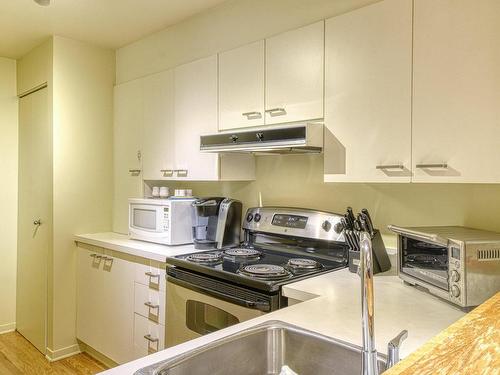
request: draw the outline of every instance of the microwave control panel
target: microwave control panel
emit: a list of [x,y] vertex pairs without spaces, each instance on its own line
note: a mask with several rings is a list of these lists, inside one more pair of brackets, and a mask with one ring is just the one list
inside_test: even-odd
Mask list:
[[170,222],[169,218],[170,216],[170,212],[169,207],[164,207],[163,210],[163,215],[162,226],[163,232],[168,232],[169,228],[169,224]]

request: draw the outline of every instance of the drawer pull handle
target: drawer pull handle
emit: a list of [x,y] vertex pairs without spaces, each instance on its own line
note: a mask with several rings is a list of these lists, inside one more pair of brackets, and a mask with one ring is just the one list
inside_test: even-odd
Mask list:
[[134,174],[139,174],[141,171],[141,169],[129,169],[129,173]]
[[174,171],[175,170],[169,169],[161,169],[160,172],[164,175],[173,175]]
[[242,117],[243,116],[247,117],[247,120],[258,119],[262,117],[262,116],[261,112],[255,111],[251,111],[253,112],[248,112],[242,113]]
[[95,259],[101,259],[104,258],[100,255],[96,254],[92,254],[89,256]]
[[150,302],[145,302],[144,305],[148,307],[150,309],[157,309],[161,306],[152,303]]
[[272,108],[264,111],[269,114],[272,117],[286,115],[287,113],[285,109],[286,108]]
[[376,169],[382,170],[395,169],[399,169],[401,170],[405,169],[404,165],[400,164],[394,164],[392,165],[378,165],[377,164]]
[[188,170],[186,169],[177,169],[173,171],[176,172],[178,176],[181,175],[187,176],[188,174]]
[[448,164],[446,163],[438,163],[434,164],[416,164],[416,168],[421,169],[432,169],[436,168],[441,169],[448,169]]
[[159,281],[160,277],[160,274],[158,274],[151,272],[147,271],[149,272],[145,272],[145,275],[149,277],[150,278],[158,278]]
[[154,338],[149,334],[145,335],[144,338],[150,342],[155,343],[159,342],[159,339],[158,338]]

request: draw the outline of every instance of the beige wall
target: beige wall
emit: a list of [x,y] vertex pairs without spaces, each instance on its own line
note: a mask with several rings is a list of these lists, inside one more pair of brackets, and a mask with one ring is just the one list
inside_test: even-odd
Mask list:
[[298,206],[344,213],[346,206],[351,205],[356,210],[366,207],[371,211],[376,226],[387,232],[386,228],[388,224],[410,225],[446,225],[451,224],[472,226],[500,232],[500,185],[476,184],[375,184],[323,183],[323,168],[321,156],[285,155],[283,156],[257,156],[257,180],[249,183],[239,182],[215,183],[184,183],[180,182],[164,184],[173,188],[189,187],[194,189],[194,193],[199,196],[216,195],[228,195],[242,200],[246,207],[262,204],[267,205]]
[[[371,210],[377,226],[383,229],[392,222],[401,225],[444,224],[461,224],[500,231],[500,185],[390,184],[323,184],[323,161],[321,156],[264,156],[257,159],[257,181],[249,183],[171,183],[166,185],[181,187],[192,187],[197,195],[229,195],[243,200],[247,207],[258,204],[308,207],[342,212],[348,204],[357,209],[365,207]],[[117,52],[117,82],[122,82],[163,70],[182,63],[225,50],[321,19],[330,17],[377,1],[371,0],[233,0],[120,49]]]
[[16,273],[17,235],[17,171],[18,149],[17,145],[18,137],[18,102],[16,94],[16,61],[0,57],[0,169],[1,173],[0,184],[0,205],[1,209],[0,224],[0,333],[15,329],[16,299]]
[[126,81],[173,67],[177,65],[229,49],[326,18],[346,12],[381,0],[230,0],[212,9],[190,18],[185,21],[117,50],[117,83],[121,83]]
[[115,77],[115,52],[61,37],[54,37],[53,72],[54,180],[53,288],[53,337],[48,347],[57,355],[76,343],[76,247],[73,240],[73,234],[106,231],[111,230],[113,177],[112,159],[113,89]]

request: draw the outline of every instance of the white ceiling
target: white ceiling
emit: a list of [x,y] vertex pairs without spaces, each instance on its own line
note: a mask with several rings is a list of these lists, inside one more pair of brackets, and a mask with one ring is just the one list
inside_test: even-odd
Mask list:
[[14,58],[19,58],[50,35],[58,35],[92,43],[105,47],[117,48],[139,39],[144,36],[179,22],[195,14],[219,4],[226,0],[52,0],[52,4],[47,7],[38,6],[33,0],[0,0],[0,56]]

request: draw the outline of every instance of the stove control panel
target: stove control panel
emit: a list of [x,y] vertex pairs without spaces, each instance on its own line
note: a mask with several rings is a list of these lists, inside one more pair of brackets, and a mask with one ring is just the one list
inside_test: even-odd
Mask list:
[[341,220],[343,216],[338,214],[327,212],[297,208],[273,207],[248,208],[243,225],[243,229],[250,231],[273,234],[294,236],[322,240],[345,242]]

